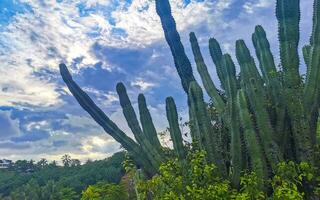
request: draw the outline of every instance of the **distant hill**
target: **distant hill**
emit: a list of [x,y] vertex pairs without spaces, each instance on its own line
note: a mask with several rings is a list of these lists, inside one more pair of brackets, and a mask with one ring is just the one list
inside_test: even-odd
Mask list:
[[[48,182],[52,181],[58,186],[62,188],[65,187],[69,188],[79,194],[88,186],[101,181],[119,184],[121,177],[125,174],[122,164],[125,158],[125,152],[119,152],[108,158],[103,160],[87,162],[86,164],[73,166],[72,165],[63,167],[52,164],[45,164],[39,165],[39,162],[35,164],[25,161],[19,161],[16,167],[12,167],[8,169],[0,169],[0,199],[11,194],[14,191],[26,185],[31,180],[36,182],[41,186],[45,186]],[[23,171],[21,166],[26,166]],[[25,165],[21,164],[25,163]]]

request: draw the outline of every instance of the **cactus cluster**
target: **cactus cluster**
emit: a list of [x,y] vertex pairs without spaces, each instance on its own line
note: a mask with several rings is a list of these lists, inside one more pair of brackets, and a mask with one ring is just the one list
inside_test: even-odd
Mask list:
[[[215,164],[223,176],[229,176],[235,186],[239,185],[240,173],[245,170],[254,171],[261,178],[265,178],[273,174],[276,166],[280,161],[287,160],[314,162],[314,148],[317,143],[316,138],[320,92],[320,5],[319,0],[315,0],[314,5],[313,30],[310,42],[303,49],[303,55],[307,68],[307,74],[305,82],[299,72],[299,38],[300,4],[299,0],[277,0],[276,9],[279,31],[281,69],[277,69],[266,34],[262,26],[256,26],[252,39],[255,49],[256,56],[259,62],[257,67],[254,59],[244,41],[239,39],[236,43],[236,58],[240,67],[240,74],[236,73],[236,68],[231,56],[223,53],[217,40],[212,37],[209,41],[209,51],[220,81],[223,94],[217,89],[208,72],[207,66],[204,60],[195,34],[190,32],[190,42],[196,65],[203,85],[219,115],[218,121],[226,131],[220,131],[213,128],[208,111],[208,105],[203,98],[203,92],[193,75],[192,67],[180,39],[171,11],[169,0],[156,0],[156,10],[160,17],[166,40],[171,50],[176,68],[181,80],[183,88],[188,97],[190,128],[192,140],[201,149],[207,151],[207,161]],[[127,122],[135,137],[135,141],[129,137],[114,124],[94,103],[73,80],[65,65],[61,64],[60,69],[63,79],[79,103],[104,129],[109,134],[127,150],[134,160],[144,171],[149,176],[156,174],[160,164],[168,159],[161,146],[144,96],[140,94],[138,100],[139,105],[140,123],[135,113],[123,83],[117,84],[117,90],[121,106]],[[172,97],[167,97],[166,102],[167,117],[175,154],[180,160],[184,160],[187,153],[184,146],[178,120],[178,115],[175,103]],[[230,152],[221,152],[228,148]],[[223,137],[230,139],[223,141]]]

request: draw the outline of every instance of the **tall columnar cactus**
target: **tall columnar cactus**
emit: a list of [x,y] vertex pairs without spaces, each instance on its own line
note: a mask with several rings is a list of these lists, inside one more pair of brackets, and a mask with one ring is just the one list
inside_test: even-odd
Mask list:
[[196,81],[193,75],[191,64],[186,54],[180,38],[179,34],[176,29],[176,24],[173,17],[171,13],[171,9],[170,4],[168,0],[156,0],[156,10],[160,18],[163,29],[165,36],[167,42],[170,47],[174,60],[175,65],[178,73],[181,78],[182,86],[187,94],[189,89],[189,85],[192,81]]
[[304,99],[305,111],[312,114],[309,117],[309,122],[311,131],[311,135],[312,141],[316,141],[316,134],[315,134],[318,115],[319,104],[320,98],[320,88],[319,84],[320,80],[320,38],[319,34],[320,30],[320,4],[319,0],[315,0],[314,7],[313,30],[311,40],[311,46],[306,46],[305,53],[305,57],[308,68],[307,78],[304,90]]
[[243,88],[247,95],[255,117],[258,130],[258,133],[261,138],[263,147],[269,162],[273,168],[275,167],[278,162],[282,160],[282,156],[279,148],[275,141],[279,136],[275,132],[272,126],[270,121],[269,116],[267,109],[267,102],[264,89],[262,80],[259,74],[255,65],[254,60],[251,56],[248,49],[243,41],[239,40],[236,44],[236,53],[238,61],[240,65],[242,78],[242,84]]
[[268,177],[268,171],[265,158],[263,154],[263,149],[259,143],[258,137],[256,133],[254,125],[249,109],[248,102],[247,102],[245,93],[243,90],[239,90],[237,96],[237,105],[239,112],[241,124],[242,129],[243,127],[243,132],[245,143],[248,148],[248,153],[251,159],[251,161],[250,166],[260,179],[262,180]]
[[[138,143],[141,144],[142,149],[146,152],[149,159],[155,167],[156,166],[160,166],[161,162],[163,162],[164,158],[162,157],[160,152],[159,149],[153,147],[153,140],[150,140],[151,137],[148,135],[152,134],[144,131],[150,131],[144,129],[143,132],[139,124],[139,122],[129,98],[127,94],[125,86],[121,83],[117,83],[117,92],[118,93],[121,106],[128,125],[133,133]],[[143,115],[146,115],[144,111]]]
[[[294,150],[299,161],[312,161],[313,153],[310,129],[307,119],[309,114],[303,105],[304,105],[302,97],[302,82],[299,73],[299,60],[298,47],[300,34],[299,33],[300,9],[300,0],[278,0],[276,7],[276,16],[278,20],[279,28],[280,55],[281,61],[281,65],[283,69],[284,89],[287,110],[290,117],[295,146]],[[318,21],[314,19],[314,25]],[[313,99],[313,101],[317,101],[319,99]],[[314,12],[318,12],[316,8]]]
[[[277,163],[285,159],[314,162],[314,146],[316,142],[316,123],[319,117],[320,85],[320,0],[315,0],[314,7],[313,30],[310,42],[303,49],[303,55],[307,68],[307,76],[304,82],[299,73],[299,23],[300,19],[299,0],[277,0],[276,15],[278,20],[281,64],[282,72],[277,69],[266,34],[262,26],[256,26],[252,38],[261,73],[260,75],[253,58],[243,40],[237,40],[236,45],[236,57],[240,66],[240,77],[236,72],[235,64],[229,54],[223,54],[220,46],[217,40],[212,37],[209,41],[209,51],[219,77],[223,95],[216,87],[211,79],[194,32],[190,34],[191,47],[201,80],[219,115],[218,119],[210,119],[207,105],[204,101],[202,90],[194,78],[191,65],[187,57],[171,13],[170,5],[168,0],[156,0],[156,6],[157,12],[160,17],[166,40],[169,44],[182,85],[188,97],[190,128],[192,140],[197,142],[197,147],[207,151],[207,161],[216,164],[222,175],[230,177],[235,186],[239,185],[239,178],[242,170],[251,170],[256,172],[259,177],[263,178],[272,174]],[[60,69],[64,81],[81,106],[91,115],[98,124],[127,150],[136,162],[150,176],[156,173],[161,163],[167,159],[163,152],[143,94],[138,97],[141,128],[123,84],[117,84],[117,90],[125,118],[134,135],[136,142],[119,129],[94,103],[73,80],[65,65],[61,64]],[[166,109],[170,133],[176,154],[181,160],[185,159],[187,153],[184,148],[178,122],[178,115],[174,101],[172,97],[166,99]],[[227,135],[230,140],[219,140],[220,135],[216,130],[216,124],[220,125],[221,130],[228,130]],[[227,155],[220,148],[226,146],[231,150]]]
[[[280,80],[276,67],[273,56],[270,49],[270,45],[267,39],[265,31],[262,26],[256,26],[254,34],[252,35],[252,39],[256,52],[257,57],[259,61],[260,71],[261,69],[263,79],[266,86],[266,93],[269,101],[271,105],[273,105],[271,116],[273,120],[272,122],[276,128],[275,131],[279,134],[284,135],[285,131],[284,123],[283,123],[285,116],[285,105],[283,97],[281,94],[282,90],[282,86]],[[281,139],[281,136],[277,136],[277,138]]]
[[148,108],[147,107],[146,100],[143,94],[139,94],[138,98],[139,110],[140,116],[140,120],[142,127],[144,134],[145,132],[145,137],[147,138],[156,150],[162,154],[161,144],[160,143],[158,138],[156,129],[153,122]]
[[166,113],[169,124],[169,128],[170,134],[175,152],[178,158],[182,160],[187,156],[186,151],[183,144],[182,134],[180,129],[178,119],[178,115],[176,105],[173,98],[172,97],[168,97],[166,100]]
[[99,125],[117,141],[126,149],[129,151],[130,155],[134,158],[138,165],[143,166],[145,171],[150,175],[154,174],[157,170],[157,165],[154,165],[148,158],[150,154],[142,149],[142,147],[134,141],[118,128],[116,124],[109,119],[103,112],[90,98],[73,80],[67,68],[63,63],[59,66],[62,77],[64,81],[67,85],[70,91],[77,100],[84,110],[86,110]]
[[199,85],[195,82],[191,82],[189,89],[189,104],[191,112],[193,116],[192,117],[193,121],[191,121],[193,127],[196,132],[192,134],[196,135],[196,139],[200,146],[200,148],[206,151],[208,155],[206,160],[216,163],[222,174],[226,172],[224,161],[221,154],[219,154],[217,148],[219,145],[217,140],[218,136],[216,132],[212,128],[210,125],[210,119],[208,115],[207,107],[203,99],[203,93]]
[[216,67],[217,74],[221,82],[221,86],[223,90],[224,88],[224,78],[223,74],[222,59],[222,55],[223,57],[222,51],[220,45],[216,39],[214,38],[210,38],[209,43],[209,49],[211,57]]
[[218,92],[210,76],[200,50],[197,39],[194,33],[190,33],[190,42],[191,44],[194,57],[199,73],[203,82],[204,87],[206,90],[208,94],[214,102],[214,104],[219,113],[223,113],[225,106],[225,104],[222,98]]
[[242,142],[241,139],[241,133],[239,121],[239,114],[238,116],[239,111],[236,104],[236,96],[238,88],[237,84],[235,66],[229,54],[222,55],[222,63],[221,63],[224,76],[224,86],[227,98],[227,107],[228,109],[226,114],[228,120],[227,123],[231,136],[231,145],[230,149],[231,159],[233,165],[232,169],[232,181],[234,185],[238,185],[240,181],[240,175],[242,169],[245,164],[245,160],[243,156],[244,151],[241,147]]

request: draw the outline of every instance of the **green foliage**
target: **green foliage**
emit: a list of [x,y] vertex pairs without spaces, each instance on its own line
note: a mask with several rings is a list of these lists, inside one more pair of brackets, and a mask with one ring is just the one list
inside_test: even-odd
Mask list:
[[22,200],[20,199],[29,200],[75,200],[79,199],[79,195],[72,189],[71,188],[58,186],[54,181],[50,181],[45,185],[41,187],[35,179],[31,179],[28,183],[21,187],[11,192],[10,197],[10,199],[15,200]]
[[[217,173],[217,168],[212,164],[207,163],[205,158],[206,154],[202,151],[196,151],[188,155],[187,161],[183,163],[176,159],[171,160],[161,166],[158,175],[147,181],[141,180],[137,183],[139,193],[142,200],[150,198],[154,199],[181,200],[196,200],[217,199],[252,200],[275,199],[273,200],[294,199],[314,198],[319,196],[320,179],[319,174],[316,168],[305,162],[301,162],[300,164],[296,164],[292,161],[279,163],[276,168],[276,173],[272,179],[267,180],[259,178],[254,172],[244,173],[240,179],[240,190],[233,189],[229,181],[220,177]],[[273,193],[266,189],[261,187],[263,180],[273,187]],[[307,195],[305,191],[309,191]]]
[[227,195],[231,194],[230,183],[226,180],[222,179],[219,175],[216,167],[212,164],[208,164],[206,160],[206,153],[203,151],[196,151],[189,155],[186,162],[182,162],[177,159],[171,160],[161,166],[158,175],[147,181],[140,181],[138,184],[138,190],[141,195],[142,199],[146,199],[149,194],[155,199],[178,199],[182,200],[187,199],[201,200],[212,199],[223,199]]
[[[29,191],[23,188],[29,187],[32,192],[34,188],[45,187],[42,189],[51,190],[60,189],[58,190],[67,196],[73,193],[80,194],[88,185],[92,185],[100,181],[104,181],[115,184],[119,183],[121,178],[124,174],[124,170],[121,163],[124,161],[124,152],[120,152],[107,159],[99,161],[88,162],[83,165],[70,165],[70,167],[63,167],[50,164],[44,167],[28,166],[36,170],[33,172],[28,172],[20,171],[21,168],[12,168],[11,171],[5,170],[0,170],[0,195],[5,196],[9,196],[14,191]],[[35,186],[30,186],[30,180],[33,180]],[[24,161],[17,161],[17,163],[28,163]],[[21,195],[19,192],[15,195]],[[54,182],[54,185],[50,184]]]
[[81,200],[126,200],[128,199],[128,195],[122,185],[117,185],[104,182],[100,182],[94,185],[90,185],[86,190],[82,192],[82,195]]

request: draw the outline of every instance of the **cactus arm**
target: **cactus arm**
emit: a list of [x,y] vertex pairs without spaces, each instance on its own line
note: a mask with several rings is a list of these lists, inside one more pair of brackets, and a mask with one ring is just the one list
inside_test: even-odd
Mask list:
[[298,47],[300,34],[299,33],[300,11],[300,0],[277,0],[276,9],[276,16],[278,20],[279,31],[280,51],[281,62],[284,72],[284,80],[287,87],[295,87],[300,85],[301,83],[299,72],[299,60]]
[[208,161],[212,162],[216,164],[221,173],[225,175],[226,173],[225,165],[221,155],[218,151],[217,147],[220,146],[217,141],[218,135],[213,130],[210,126],[209,116],[206,105],[203,99],[203,95],[202,90],[196,82],[191,82],[189,91],[188,95],[190,104],[191,113],[195,116],[192,117],[193,121],[194,130],[199,131],[196,134],[200,136],[200,140],[198,141],[203,148],[207,152],[208,156]]
[[272,112],[270,114],[273,120],[272,123],[276,126],[275,130],[279,133],[283,133],[284,138],[286,134],[285,128],[286,129],[284,121],[285,121],[285,104],[282,94],[281,96],[282,90],[282,85],[279,78],[277,71],[272,53],[270,49],[270,45],[268,40],[266,36],[266,33],[262,26],[256,26],[254,34],[252,35],[252,39],[256,52],[257,57],[259,61],[260,67],[266,87],[266,92],[268,95],[270,100],[270,104],[274,107],[271,108]]
[[246,146],[247,147],[250,158],[251,167],[253,170],[261,180],[265,180],[268,176],[266,162],[264,158],[263,152],[256,134],[255,127],[251,118],[251,116],[249,112],[249,107],[246,98],[245,93],[243,90],[239,90],[237,96],[237,106],[239,111],[241,126],[243,130],[243,134]]
[[174,100],[172,97],[168,97],[166,100],[166,113],[169,124],[170,135],[173,143],[174,150],[179,159],[181,160],[185,159],[186,155],[186,152],[183,143],[182,135],[181,131],[179,127],[178,117],[177,110]]
[[300,7],[300,0],[277,0],[276,12],[276,16],[278,20],[279,28],[280,53],[282,66],[284,73],[284,83],[287,108],[289,117],[290,117],[293,135],[295,143],[295,149],[298,161],[307,161],[312,162],[314,161],[313,154],[313,148],[312,146],[310,125],[306,116],[309,115],[304,108],[304,104],[302,101],[302,95],[301,80],[299,74],[299,57],[297,47],[298,49],[299,35]]
[[117,126],[117,125],[108,118],[99,107],[97,107],[90,97],[73,81],[72,77],[67,68],[63,63],[59,65],[61,75],[64,81],[73,95],[81,106],[87,111],[100,126],[118,142],[126,149],[130,152],[138,163],[140,165],[144,167],[144,170],[150,174],[155,174],[157,168],[153,166],[147,158],[140,158],[140,156],[145,154],[140,146],[129,137],[121,130]]
[[275,141],[279,140],[279,135],[276,135],[270,121],[269,116],[267,110],[267,101],[264,94],[263,85],[259,80],[260,76],[257,76],[257,70],[253,58],[252,58],[248,49],[243,40],[238,40],[236,44],[236,54],[241,70],[242,79],[245,91],[248,97],[250,104],[255,115],[257,126],[263,145],[267,158],[271,165],[272,169],[275,169],[277,163],[282,160],[282,156],[279,147]]
[[164,32],[165,36],[167,42],[170,47],[174,60],[175,65],[178,73],[181,79],[182,84],[184,89],[186,93],[188,93],[189,85],[192,81],[196,81],[193,75],[192,68],[191,64],[186,54],[179,35],[176,28],[176,24],[173,17],[171,13],[171,8],[168,0],[156,0],[156,10],[158,15],[159,15]]
[[149,140],[152,145],[156,148],[157,148],[159,152],[162,152],[162,148],[158,138],[156,129],[152,120],[152,118],[149,111],[147,107],[146,100],[143,94],[139,94],[138,99],[139,110],[140,116],[140,120],[144,134]]
[[281,84],[278,77],[276,68],[273,56],[270,49],[270,45],[267,39],[266,34],[262,26],[256,26],[254,34],[252,36],[253,43],[255,48],[257,57],[259,61],[260,65],[259,64],[263,77],[264,81],[267,87],[267,90],[271,92],[272,102],[275,106],[281,102],[282,102],[280,92]]
[[308,71],[307,78],[304,90],[304,94],[305,112],[307,113],[311,113],[309,121],[310,126],[311,130],[311,140],[316,142],[316,126],[318,118],[318,113],[320,97],[320,88],[319,84],[320,80],[320,35],[319,37],[320,29],[320,0],[314,0],[314,5],[313,30],[311,41],[312,47],[309,49],[309,53],[303,53],[309,55],[307,61],[308,59]]
[[223,56],[220,45],[216,39],[214,38],[210,38],[209,41],[209,49],[210,55],[216,67],[216,71],[218,76],[221,83],[222,90],[223,88],[224,90],[224,81],[223,83],[224,78],[222,66],[222,56]]
[[152,143],[149,139],[144,133],[141,129],[136,115],[131,103],[131,102],[127,94],[125,86],[121,83],[118,83],[116,88],[119,96],[120,104],[122,108],[125,118],[136,139],[152,163],[156,166],[160,166],[161,162],[164,161],[164,160],[157,149],[153,147]]
[[242,151],[241,144],[241,137],[238,110],[236,104],[237,82],[236,77],[235,66],[230,55],[225,53],[222,58],[222,67],[224,75],[224,79],[225,89],[227,97],[228,119],[229,117],[228,125],[231,135],[231,156],[233,169],[232,178],[232,182],[234,186],[239,186],[240,180],[240,174],[243,168],[244,160],[242,156],[244,152]]
[[206,90],[211,99],[213,100],[215,108],[217,109],[220,114],[222,114],[224,110],[225,104],[222,99],[217,90],[210,76],[200,50],[200,48],[196,37],[194,33],[192,31],[190,34],[190,42],[191,44],[194,57],[197,67],[197,69],[201,77],[204,87]]

